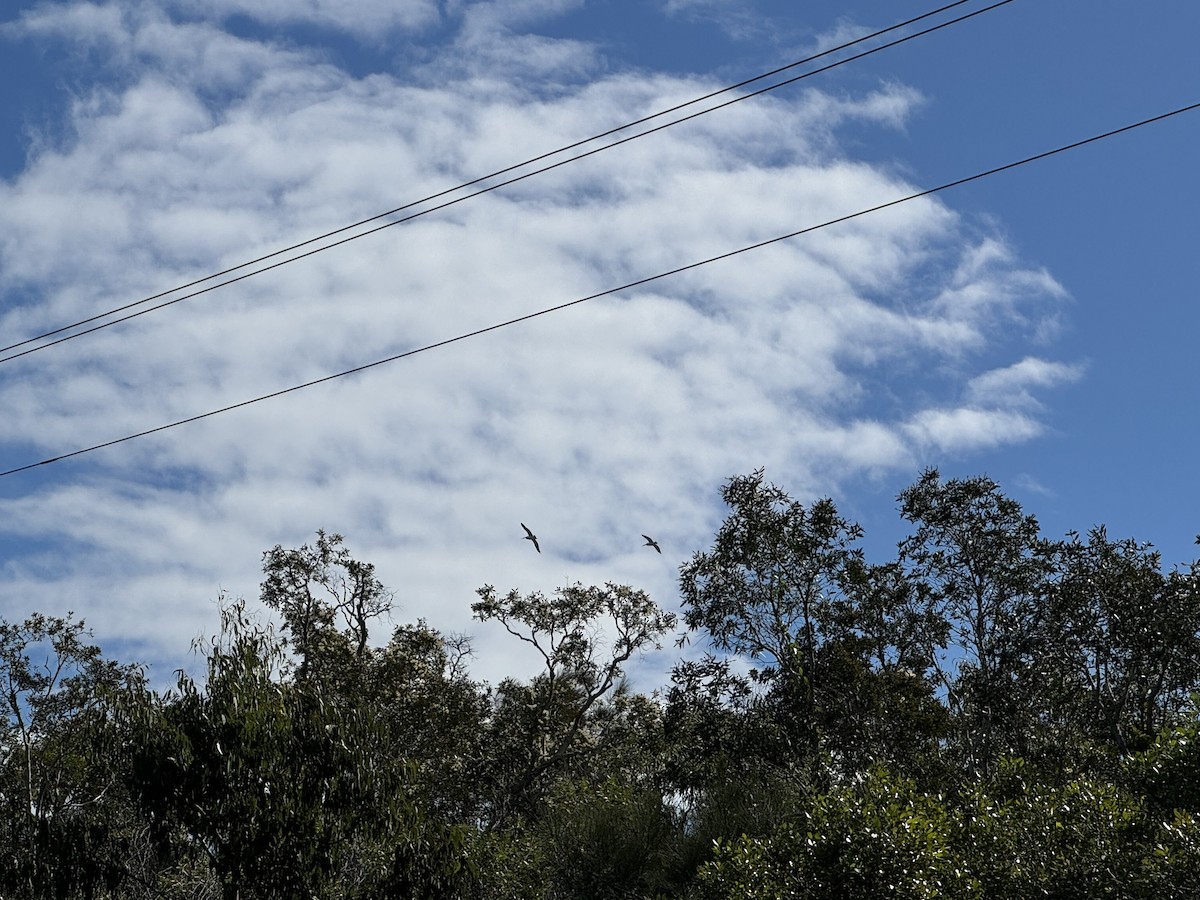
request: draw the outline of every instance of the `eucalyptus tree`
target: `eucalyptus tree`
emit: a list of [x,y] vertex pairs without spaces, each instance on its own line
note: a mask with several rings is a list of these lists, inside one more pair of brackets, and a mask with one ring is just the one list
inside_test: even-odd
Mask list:
[[241,601],[222,607],[222,631],[206,649],[207,673],[201,684],[181,671],[176,689],[141,710],[132,783],[140,805],[154,828],[162,858],[193,857],[207,863],[226,900],[299,897],[448,896],[468,874],[465,829],[444,825],[417,802],[412,789],[413,765],[393,742],[375,707],[348,696],[328,693],[309,680],[289,680],[285,675],[285,649],[276,634],[250,617]]
[[319,664],[336,668],[363,660],[369,653],[370,626],[374,620],[393,610],[394,596],[376,577],[374,565],[354,558],[345,546],[343,535],[318,530],[315,544],[289,550],[278,545],[263,554],[264,581],[261,586],[261,601],[279,613],[292,650],[299,658],[299,668],[302,673]]
[[823,647],[841,627],[847,601],[842,589],[848,567],[862,557],[854,544],[863,536],[860,526],[843,518],[830,499],[821,499],[808,506],[791,498],[783,489],[765,481],[762,469],[745,476],[734,476],[722,488],[722,498],[730,510],[709,551],[696,553],[681,569],[680,580],[684,620],[690,632],[700,632],[717,653],[749,661],[751,681],[770,686],[780,699],[779,710],[788,718],[787,735],[801,744],[800,757],[813,758],[818,750],[817,699],[821,689],[818,661]]
[[930,469],[899,495],[901,516],[916,528],[900,545],[900,559],[910,578],[918,582],[929,614],[946,622],[945,640],[932,641],[926,649],[957,725],[958,744],[969,772],[988,773],[1002,753],[1025,753],[1037,721],[1040,658],[1046,600],[1056,573],[1056,546],[1041,537],[1038,522],[987,477],[943,480],[936,469]]
[[[760,470],[728,480],[721,493],[729,511],[709,551],[697,553],[682,567],[680,579],[685,624],[708,643],[709,656],[677,666],[669,721],[692,730],[690,760],[703,759],[703,733],[738,736],[715,749],[726,758],[739,757],[739,768],[755,756],[770,765],[811,775],[822,768],[845,774],[872,763],[903,757],[907,765],[920,756],[926,768],[945,731],[944,710],[935,696],[929,674],[932,661],[930,646],[944,637],[944,621],[927,605],[922,589],[897,563],[869,565],[857,545],[863,534],[861,527],[843,517],[827,497],[806,505],[766,479]],[[738,683],[738,664],[750,665],[749,680]]]
[[494,621],[541,657],[541,670],[529,683],[507,678],[496,690],[489,732],[493,797],[488,822],[493,827],[505,825],[534,811],[552,779],[568,771],[578,773],[611,749],[614,737],[628,733],[631,719],[645,714],[644,704],[624,686],[625,665],[643,650],[661,647],[660,638],[675,627],[675,616],[660,609],[643,591],[609,582],[603,586],[572,585],[556,589],[550,597],[536,591],[522,596],[516,589],[500,596],[492,585],[481,586],[471,610],[480,622]]
[[862,535],[861,527],[841,517],[831,499],[818,500],[809,507],[791,498],[783,489],[764,481],[763,469],[749,475],[731,478],[722,489],[722,498],[731,511],[717,533],[712,550],[698,553],[682,567],[680,579],[685,624],[692,631],[702,631],[717,650],[744,657],[763,667],[755,673],[761,679],[778,676],[794,680],[812,668],[818,646],[834,625],[841,597],[841,581],[847,566],[861,554],[853,545]]
[[1056,712],[1062,728],[1123,757],[1147,746],[1159,731],[1175,722],[1191,705],[1191,698],[1200,688],[1200,587],[1196,565],[1164,573],[1160,554],[1147,544],[1130,539],[1111,540],[1103,526],[1093,528],[1084,540],[1075,534],[1062,548],[1062,576],[1053,593],[1049,626],[1057,652],[1053,654],[1055,685],[1060,689]]
[[360,702],[372,708],[376,721],[387,730],[391,744],[414,765],[412,785],[432,812],[455,822],[479,821],[481,800],[479,782],[489,756],[485,726],[491,708],[487,687],[472,680],[466,663],[473,652],[469,640],[462,635],[446,635],[422,621],[397,626],[387,644],[373,653],[359,691]]
[[33,898],[87,896],[122,885],[129,874],[124,862],[138,826],[123,785],[130,763],[118,712],[146,690],[141,668],[104,659],[80,619],[34,614],[18,624],[0,620],[0,695],[5,715],[0,722],[0,895]]
[[370,644],[370,630],[375,621],[395,611],[394,594],[377,577],[374,565],[353,557],[340,534],[317,531],[315,544],[287,550],[278,545],[263,555],[262,604],[279,613],[289,654],[281,658],[281,666],[327,701],[368,708],[380,728],[387,728],[388,739],[414,767],[414,788],[419,788],[424,800],[446,815],[466,820],[474,817],[478,799],[474,788],[482,756],[482,725],[487,713],[487,692],[470,678],[467,663],[472,653],[469,639],[458,635],[446,635],[422,621],[398,625],[383,646]]

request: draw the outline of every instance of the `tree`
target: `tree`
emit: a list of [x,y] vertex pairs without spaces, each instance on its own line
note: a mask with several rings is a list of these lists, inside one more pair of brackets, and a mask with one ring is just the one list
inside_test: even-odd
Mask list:
[[1047,625],[1053,647],[1054,684],[1058,686],[1061,727],[1079,735],[1082,741],[1107,745],[1123,757],[1150,744],[1157,732],[1172,723],[1189,706],[1190,696],[1200,682],[1200,594],[1194,570],[1162,573],[1160,554],[1148,545],[1131,539],[1112,541],[1103,526],[1092,529],[1084,542],[1076,534],[1062,549],[1062,575],[1052,595]]
[[863,535],[860,527],[840,517],[831,499],[819,500],[808,509],[777,486],[765,483],[762,469],[748,476],[732,477],[722,490],[723,500],[732,510],[719,530],[711,552],[695,554],[681,571],[680,582],[685,623],[691,631],[703,630],[718,650],[747,657],[789,677],[802,677],[806,666],[811,669],[817,646],[835,619],[841,579],[847,564],[859,554],[851,545]]
[[208,650],[207,678],[202,686],[181,672],[176,691],[143,710],[133,785],[162,845],[206,858],[227,900],[313,896],[447,896],[466,875],[465,831],[440,825],[413,802],[408,789],[413,767],[390,741],[373,708],[335,695],[326,698],[313,682],[280,679],[284,648],[271,631],[251,621],[240,601],[222,609],[222,631]]
[[943,480],[934,468],[900,494],[901,516],[916,526],[914,533],[900,544],[900,558],[910,578],[918,581],[930,615],[944,619],[948,629],[948,644],[931,644],[927,649],[957,725],[958,744],[969,772],[987,773],[1004,752],[1025,753],[1037,718],[1030,715],[1039,702],[1036,664],[1044,604],[1054,570],[1054,546],[1041,538],[1036,518],[1023,512],[1019,503],[1005,496],[994,481],[985,477]]
[[495,755],[493,777],[497,790],[491,817],[492,826],[509,823],[515,815],[531,812],[549,777],[568,763],[595,755],[609,725],[621,718],[603,710],[602,700],[615,696],[619,700],[626,692],[620,688],[624,664],[648,647],[660,647],[660,637],[674,627],[675,615],[661,611],[644,592],[608,582],[604,587],[575,585],[556,589],[551,598],[537,592],[522,596],[515,589],[502,597],[488,584],[476,591],[480,599],[471,608],[480,622],[497,621],[512,635],[535,650],[543,660],[542,672],[526,685],[509,678],[499,686],[491,729]]
[[465,662],[471,651],[469,640],[460,636],[447,637],[423,621],[397,626],[388,644],[373,654],[361,683],[360,701],[370,705],[381,727],[387,728],[389,742],[404,749],[404,754],[415,766],[412,786],[435,813],[452,821],[477,821],[480,815],[478,784],[487,754],[484,727],[490,704],[486,690],[470,678]]
[[[299,655],[302,674],[319,663],[335,669],[342,665],[336,657],[350,655],[354,661],[361,661],[367,655],[370,624],[375,619],[390,612],[393,606],[393,596],[377,578],[373,565],[354,559],[344,545],[342,536],[318,530],[316,545],[284,550],[280,544],[263,554],[263,569],[266,577],[261,587],[261,602],[280,614],[293,651]],[[345,626],[343,632],[337,632],[336,623],[340,617]]]
[[484,691],[468,677],[466,662],[472,651],[467,637],[445,635],[421,621],[396,627],[386,645],[377,648],[368,644],[371,623],[394,610],[394,595],[378,579],[373,565],[353,558],[340,535],[318,531],[315,545],[286,550],[278,545],[263,555],[262,603],[281,615],[289,649],[299,657],[298,662],[284,661],[285,669],[295,665],[295,680],[318,692],[324,701],[374,709],[372,714],[394,744],[405,748],[405,758],[415,765],[413,788],[445,814],[469,820],[475,814],[472,783],[478,774],[482,728],[488,702]]
[[919,791],[912,782],[879,769],[869,769],[855,781],[810,798],[765,835],[747,835],[718,843],[712,860],[701,869],[697,896],[702,900],[736,897],[742,900],[777,900],[785,897],[800,900],[874,900],[885,897],[921,900],[949,897],[971,900],[985,896],[954,854],[956,829],[953,817],[941,798]]
[[129,763],[115,713],[128,698],[145,690],[141,667],[125,666],[103,659],[99,648],[89,642],[84,622],[69,614],[61,619],[36,613],[19,625],[0,620],[0,688],[6,715],[0,727],[0,893],[37,899],[89,896],[102,889],[113,889],[124,881],[128,873],[124,865],[133,828],[122,780]]
[[831,500],[822,498],[807,508],[776,486],[765,482],[763,470],[729,479],[721,494],[731,510],[708,553],[697,553],[681,570],[680,583],[685,622],[690,631],[703,631],[711,645],[720,652],[745,657],[762,667],[751,671],[754,681],[773,684],[795,719],[789,728],[805,747],[802,756],[814,758],[819,744],[816,722],[817,660],[822,645],[836,629],[845,599],[841,589],[848,566],[862,555],[853,545],[862,535],[861,527],[842,518]]
[[933,647],[945,644],[948,624],[927,602],[923,583],[909,578],[898,561],[873,566],[855,560],[848,568],[844,589],[847,600],[836,639],[830,641],[819,661],[826,671],[821,707],[826,713],[824,724],[843,762],[843,771],[855,773],[886,764],[926,787],[943,784],[949,774],[942,749],[952,726],[946,706],[937,698]]
[[674,834],[672,815],[658,789],[611,777],[596,784],[586,780],[563,779],[555,785],[537,829],[550,877],[552,896],[564,900],[621,900],[633,897],[653,897],[663,885],[664,860]]
[[731,669],[731,660],[707,653],[700,660],[683,660],[673,667],[665,705],[663,726],[666,745],[664,757],[665,778],[686,806],[698,805],[707,790],[725,780],[742,781],[762,764],[764,758],[775,759],[781,753],[764,751],[765,745],[783,743],[772,739],[773,726],[754,703],[750,683]]

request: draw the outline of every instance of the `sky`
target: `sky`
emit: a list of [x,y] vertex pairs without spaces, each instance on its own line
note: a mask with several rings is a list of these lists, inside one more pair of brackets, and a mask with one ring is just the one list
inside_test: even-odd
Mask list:
[[[243,280],[51,347],[30,339],[460,185],[932,10],[938,3],[741,0],[153,0],[8,3],[0,27],[0,346],[0,405],[0,471],[22,467],[358,367],[747,247],[1200,101],[1200,6],[1189,0],[1144,4],[1017,0],[935,32]],[[829,496],[866,530],[867,557],[884,562],[905,533],[895,496],[931,465],[948,477],[990,476],[1038,518],[1048,538],[1106,523],[1110,535],[1153,542],[1169,567],[1194,560],[1200,516],[1197,332],[1200,109],[1009,171],[239,409],[0,478],[0,618],[75,611],[112,657],[149,663],[153,680],[195,665],[189,642],[216,629],[218,596],[257,598],[263,550],[311,542],[317,529],[338,532],[396,594],[395,618],[473,635],[477,678],[529,673],[535,663],[499,628],[471,622],[476,587],[546,592],[567,583],[628,583],[676,610],[678,565],[709,545],[722,519],[721,484],[756,469],[803,501]],[[662,679],[673,650],[634,669],[644,684]],[[923,22],[926,27],[987,6],[974,0]],[[523,540],[522,521],[539,534],[541,555]]]

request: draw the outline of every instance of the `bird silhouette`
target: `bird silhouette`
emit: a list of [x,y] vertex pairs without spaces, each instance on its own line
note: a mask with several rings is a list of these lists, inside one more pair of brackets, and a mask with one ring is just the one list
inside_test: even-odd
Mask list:
[[524,523],[519,523],[526,533],[526,537],[524,539],[531,541],[537,552],[541,552],[537,537]]
[[658,543],[654,539],[647,535],[643,534],[642,535],[646,542],[644,545],[645,546],[653,547],[660,555],[662,553],[661,549]]

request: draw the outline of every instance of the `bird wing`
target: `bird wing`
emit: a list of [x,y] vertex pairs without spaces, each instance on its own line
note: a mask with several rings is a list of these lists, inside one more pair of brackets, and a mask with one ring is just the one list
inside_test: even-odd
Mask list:
[[536,538],[531,530],[524,523],[520,523],[525,532],[529,539],[536,540]]

